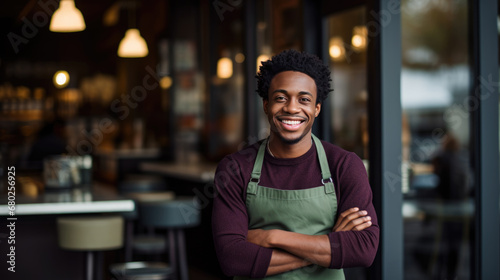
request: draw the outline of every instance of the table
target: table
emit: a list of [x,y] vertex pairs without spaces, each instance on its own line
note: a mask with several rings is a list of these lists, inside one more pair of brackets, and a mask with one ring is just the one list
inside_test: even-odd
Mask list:
[[[128,212],[134,211],[136,205],[132,199],[119,196],[115,191],[102,184],[95,183],[89,187],[54,190],[46,190],[35,196],[17,194],[15,198],[15,209],[13,213],[15,216],[26,215],[48,215],[71,214],[109,213]],[[7,197],[2,198],[0,206],[0,216],[9,216],[9,211]]]
[[164,175],[168,177],[176,178],[180,179],[187,180],[199,183],[207,183],[212,182],[215,176],[215,172],[217,167],[217,163],[189,163],[167,162],[141,162],[139,168],[144,172],[149,172]]

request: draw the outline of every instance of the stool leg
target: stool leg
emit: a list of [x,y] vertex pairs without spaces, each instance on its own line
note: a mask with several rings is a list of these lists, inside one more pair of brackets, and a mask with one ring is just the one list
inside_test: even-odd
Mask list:
[[128,220],[126,224],[126,238],[125,243],[126,241],[125,248],[125,262],[131,262],[132,260],[132,254],[133,246],[132,248],[133,239],[134,223],[132,220]]
[[93,270],[94,260],[94,256],[92,251],[87,251],[86,256],[86,279],[89,280],[93,280]]
[[184,233],[183,229],[177,229],[178,248],[179,260],[180,264],[179,265],[180,271],[180,275],[182,280],[188,280],[188,268],[186,255],[186,251]]
[[175,234],[174,229],[168,229],[167,232],[168,232],[169,250],[169,262],[171,267],[173,271],[173,279],[177,279],[178,272],[177,265],[176,249],[175,238]]
[[102,280],[103,278],[103,266],[104,258],[103,253],[102,251],[98,251],[93,253],[94,255],[94,272],[93,270],[95,280]]

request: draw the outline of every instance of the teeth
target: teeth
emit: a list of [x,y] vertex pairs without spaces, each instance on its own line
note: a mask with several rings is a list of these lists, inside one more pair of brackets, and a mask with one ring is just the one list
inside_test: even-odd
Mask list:
[[297,125],[301,123],[301,121],[296,121],[286,120],[282,120],[283,123],[290,125]]

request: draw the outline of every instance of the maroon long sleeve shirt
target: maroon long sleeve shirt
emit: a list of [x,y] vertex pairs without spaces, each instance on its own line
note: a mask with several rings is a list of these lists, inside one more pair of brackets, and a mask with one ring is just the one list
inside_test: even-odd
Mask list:
[[[260,142],[227,156],[219,163],[214,180],[217,191],[213,205],[213,214],[212,225],[216,252],[222,269],[226,275],[235,276],[248,276],[254,278],[261,278],[265,276],[271,259],[272,249],[262,247],[246,241],[248,230],[248,218],[246,204],[246,191]],[[372,194],[365,168],[361,160],[354,153],[348,152],[330,143],[322,141],[326,153],[336,192],[338,204],[337,215],[352,207],[357,207],[361,210],[366,210],[371,218],[372,226],[362,231],[332,232],[328,234],[331,246],[331,261],[330,268],[343,268],[363,266],[370,266],[375,257],[378,246],[379,236],[379,229],[376,215],[372,202]],[[311,149],[299,158],[287,159],[274,158],[266,151],[259,185],[272,188],[291,190],[310,188],[320,186],[322,177],[314,143]]]

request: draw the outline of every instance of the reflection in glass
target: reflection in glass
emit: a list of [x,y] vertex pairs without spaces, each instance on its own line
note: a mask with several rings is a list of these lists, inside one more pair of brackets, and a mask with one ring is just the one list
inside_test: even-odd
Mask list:
[[404,194],[403,211],[404,223],[405,279],[469,279],[471,274],[473,235],[471,235],[471,226],[474,213],[472,174],[469,154],[471,136],[469,122],[469,115],[474,109],[469,102],[470,74],[468,52],[468,30],[467,1],[425,1],[428,5],[421,5],[421,1],[411,0],[403,0],[401,5],[402,35],[402,56],[403,66],[401,75],[402,135],[402,190]]
[[[363,161],[368,170],[368,148],[367,101],[368,97],[367,86],[367,60],[366,45],[367,41],[365,24],[366,7],[362,6],[340,12],[327,17],[327,39],[333,90],[323,106],[330,106],[332,114],[331,138],[333,143],[349,151],[355,152]],[[344,270],[347,279],[368,279],[367,268],[350,268]]]
[[332,107],[332,138],[334,143],[347,150],[354,152],[367,163],[368,155],[367,98],[367,74],[366,47],[367,42],[365,22],[366,7],[362,6],[333,15],[328,18],[328,34],[330,65],[334,90],[328,100],[330,104],[323,105]]

